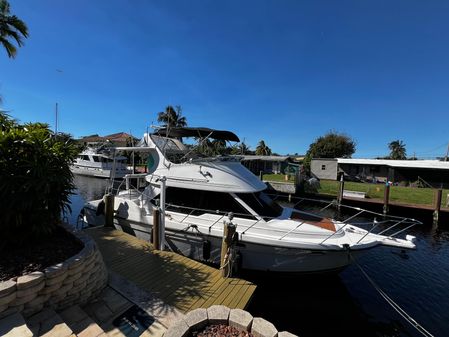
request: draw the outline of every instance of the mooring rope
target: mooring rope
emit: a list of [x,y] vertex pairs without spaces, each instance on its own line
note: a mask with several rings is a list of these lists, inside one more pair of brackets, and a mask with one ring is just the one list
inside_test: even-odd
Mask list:
[[388,296],[375,282],[365,271],[352,256],[353,255],[349,254],[352,260],[366,278],[371,284],[374,288],[389,305],[397,312],[411,325],[419,332],[424,336],[429,337],[435,337],[428,331],[412,317],[403,309]]

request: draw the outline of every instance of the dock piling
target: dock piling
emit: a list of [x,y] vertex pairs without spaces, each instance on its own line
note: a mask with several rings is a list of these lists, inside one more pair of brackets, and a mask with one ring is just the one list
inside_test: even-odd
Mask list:
[[160,179],[161,192],[160,193],[160,214],[161,212],[160,220],[160,226],[159,230],[160,238],[160,245],[159,250],[163,251],[165,247],[165,213],[166,191],[166,177],[162,176]]
[[442,189],[438,189],[436,190],[435,191],[435,195],[434,199],[435,201],[434,206],[433,219],[433,223],[434,225],[438,225],[439,219],[439,215],[441,207],[442,197]]
[[153,229],[152,231],[153,245],[156,250],[159,250],[160,246],[160,212],[158,208],[157,208],[153,210]]
[[337,203],[338,208],[339,210],[342,203],[344,190],[344,174],[341,174],[340,181],[338,196]]
[[236,226],[232,222],[233,214],[232,213],[228,215],[229,221],[224,221],[223,237],[221,250],[220,267],[222,277],[228,277],[230,274],[230,267],[231,269],[230,260],[230,253],[232,241],[233,236],[236,230]]
[[114,209],[114,195],[111,193],[106,193],[103,198],[105,205],[105,227],[114,227],[113,223]]
[[383,209],[383,214],[386,216],[389,210],[389,204],[390,188],[390,184],[387,180],[384,191]]

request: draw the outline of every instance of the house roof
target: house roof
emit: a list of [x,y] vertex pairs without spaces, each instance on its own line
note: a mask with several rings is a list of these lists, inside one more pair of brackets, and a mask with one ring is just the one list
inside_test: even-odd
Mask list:
[[80,141],[85,142],[105,142],[109,140],[109,141],[116,142],[125,142],[129,139],[132,138],[136,139],[136,138],[129,134],[124,132],[119,132],[121,133],[116,133],[104,136],[94,135],[83,137],[79,139]]
[[87,142],[98,142],[105,141],[104,137],[102,137],[97,135],[93,135],[91,136],[83,137],[79,139],[80,141]]
[[130,138],[134,138],[133,136],[129,134],[124,132],[119,132],[121,133],[116,133],[104,136],[105,139],[114,140],[124,140],[124,141]]
[[436,160],[399,160],[377,159],[355,159],[341,158],[337,158],[338,164],[347,164],[370,165],[380,165],[392,167],[403,168],[411,168],[434,169],[442,169],[449,170],[449,162],[440,161]]

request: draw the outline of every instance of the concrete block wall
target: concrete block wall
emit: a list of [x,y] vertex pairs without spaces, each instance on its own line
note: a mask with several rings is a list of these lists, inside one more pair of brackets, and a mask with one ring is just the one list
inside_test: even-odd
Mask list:
[[35,272],[7,281],[0,282],[0,318],[19,311],[26,317],[32,315],[46,307],[51,307],[59,310],[77,304],[84,304],[94,297],[108,284],[108,274],[102,256],[95,243],[89,236],[82,232],[75,232],[69,228],[65,228],[82,241],[84,246],[79,253],[63,262],[47,268],[42,272]]
[[202,308],[196,309],[187,313],[183,319],[178,321],[167,329],[163,337],[189,337],[193,335],[193,332],[198,332],[207,326],[220,324],[232,326],[240,330],[250,332],[257,337],[297,337],[289,332],[279,332],[273,324],[262,318],[258,317],[254,317],[247,311],[239,309],[231,309],[225,306],[219,305],[215,305],[206,309]]

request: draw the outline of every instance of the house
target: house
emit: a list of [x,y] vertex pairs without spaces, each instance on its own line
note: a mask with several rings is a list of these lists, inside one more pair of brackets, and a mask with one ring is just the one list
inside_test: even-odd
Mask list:
[[323,158],[314,158],[311,162],[311,173],[315,176],[320,179],[338,180],[342,174],[348,180],[356,180],[374,182],[383,182],[390,181],[394,183],[403,184],[419,181],[434,187],[449,186],[449,162],[434,160],[399,160],[377,159]]
[[290,156],[270,156],[248,155],[235,156],[241,158],[242,164],[248,168],[252,172],[258,175],[261,171],[264,173],[270,173],[281,174],[294,173],[299,170],[299,164],[294,162]]

